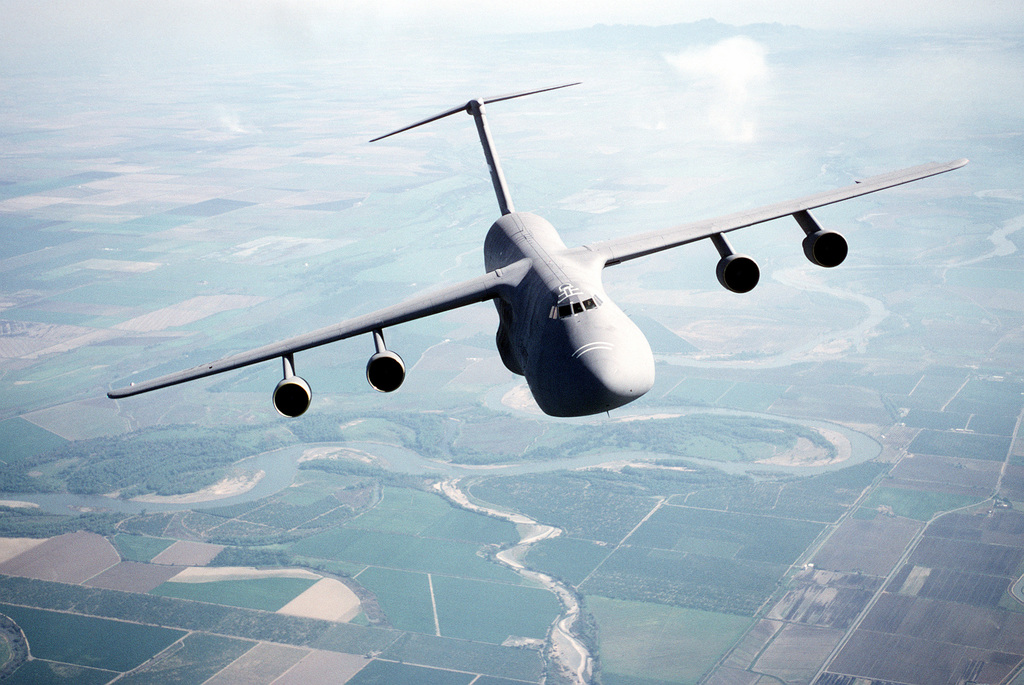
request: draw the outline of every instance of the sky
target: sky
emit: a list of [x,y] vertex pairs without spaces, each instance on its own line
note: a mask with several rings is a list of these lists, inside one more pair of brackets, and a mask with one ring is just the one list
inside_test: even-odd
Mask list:
[[42,63],[71,71],[78,65],[132,53],[200,53],[232,42],[258,50],[285,50],[358,38],[365,41],[397,32],[419,36],[546,31],[583,28],[599,24],[667,25],[711,18],[728,24],[775,22],[813,28],[883,31],[1020,31],[1024,24],[1019,0],[931,0],[923,12],[921,2],[902,0],[859,0],[855,2],[828,0],[688,0],[684,2],[660,0],[588,0],[584,1],[520,0],[514,3],[482,3],[471,0],[208,0],[73,0],[0,0],[0,75]]
[[[413,0],[384,0],[380,2],[356,3],[366,7],[373,6],[382,18],[415,17],[425,21],[433,14],[460,18],[461,22],[512,31],[551,30],[587,27],[598,23],[659,25],[696,21],[707,18],[738,25],[763,22],[777,22],[813,28],[860,28],[904,30],[910,28],[947,29],[971,26],[996,28],[1010,23],[1023,24],[1019,0],[984,0],[972,3],[946,0],[932,0],[922,12],[922,2],[902,0],[859,0],[855,2],[832,0],[778,0],[768,3],[758,0],[631,0],[591,0],[581,1],[521,0],[515,3],[481,3],[468,0],[435,0],[431,2],[417,2]],[[298,0],[294,5],[306,4]]]

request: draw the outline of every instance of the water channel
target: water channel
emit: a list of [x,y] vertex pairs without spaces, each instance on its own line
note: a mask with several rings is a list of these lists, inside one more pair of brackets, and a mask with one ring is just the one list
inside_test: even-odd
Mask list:
[[[265,474],[249,491],[233,496],[193,503],[144,502],[89,495],[21,493],[0,493],[0,499],[32,503],[49,512],[66,514],[84,510],[96,510],[123,513],[159,512],[208,509],[258,500],[272,495],[290,486],[298,472],[300,460],[309,449],[326,445],[299,444],[260,454],[238,462],[235,466],[251,475],[260,471]],[[443,479],[488,475],[525,475],[591,467],[606,463],[647,460],[665,455],[648,452],[610,450],[551,460],[524,461],[490,466],[469,466],[432,460],[401,446],[367,442],[345,442],[328,445],[358,450],[376,458],[379,464],[390,471],[413,475],[428,475]],[[758,463],[722,462],[690,458],[686,460],[702,466],[714,467],[731,474],[774,472],[793,475],[817,475],[867,461],[877,456],[881,448],[872,438],[843,426],[827,422],[792,419],[773,415],[714,409],[699,409],[686,412],[717,415],[747,416],[789,423],[841,433],[850,442],[851,458],[825,466],[788,466]],[[676,415],[682,413],[679,407],[660,409],[647,409],[646,413],[654,415]]]

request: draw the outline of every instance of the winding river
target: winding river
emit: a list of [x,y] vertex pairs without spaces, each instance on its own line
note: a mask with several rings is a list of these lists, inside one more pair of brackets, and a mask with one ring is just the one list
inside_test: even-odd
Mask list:
[[[316,447],[341,446],[373,456],[381,466],[398,473],[431,476],[441,480],[487,475],[523,475],[585,468],[613,462],[637,461],[663,456],[656,453],[612,450],[557,459],[529,461],[487,466],[471,466],[443,462],[427,458],[412,450],[395,445],[370,442],[346,442],[327,445],[300,444],[270,451],[237,462],[236,467],[250,475],[263,471],[263,477],[250,489],[237,495],[193,503],[145,502],[88,495],[0,492],[0,500],[30,503],[48,512],[67,514],[79,511],[111,511],[121,513],[161,512],[208,509],[254,501],[274,494],[291,485],[299,469],[299,462],[307,451]],[[797,475],[814,475],[867,461],[879,455],[880,445],[868,436],[839,425],[821,421],[792,419],[772,415],[717,409],[683,410],[674,407],[646,410],[633,416],[640,418],[646,415],[674,415],[690,413],[755,417],[796,424],[842,434],[850,443],[851,457],[843,461],[824,466],[791,466],[759,463],[723,462],[685,458],[696,464],[714,467],[731,474],[758,472],[773,472]]]
[[[563,610],[551,627],[545,649],[551,662],[559,664],[564,676],[581,685],[589,683],[593,667],[592,655],[574,630],[582,611],[573,589],[546,574],[527,568],[523,562],[531,547],[541,541],[562,535],[562,529],[540,523],[522,514],[497,510],[472,502],[460,487],[461,478],[485,475],[523,475],[593,467],[601,464],[634,462],[659,456],[648,452],[607,451],[558,459],[486,466],[471,466],[435,461],[401,446],[367,442],[295,445],[253,456],[236,463],[236,470],[247,475],[262,474],[248,490],[239,494],[201,502],[144,502],[96,496],[2,493],[0,499],[32,503],[47,511],[62,513],[87,510],[129,513],[199,510],[248,502],[270,496],[290,486],[298,472],[300,462],[315,452],[330,452],[342,446],[353,453],[363,455],[391,471],[436,478],[435,490],[455,504],[468,510],[516,523],[521,538],[516,545],[497,554],[496,560],[522,576],[547,588],[558,598]],[[674,407],[660,411],[651,409],[622,417],[636,419],[692,413],[754,416],[816,428],[834,442],[845,459],[827,465],[809,466],[758,463],[720,462],[697,459],[687,460],[735,474],[766,471],[808,475],[839,469],[877,457],[881,449],[877,442],[863,434],[835,424],[721,409],[693,409],[683,412]]]

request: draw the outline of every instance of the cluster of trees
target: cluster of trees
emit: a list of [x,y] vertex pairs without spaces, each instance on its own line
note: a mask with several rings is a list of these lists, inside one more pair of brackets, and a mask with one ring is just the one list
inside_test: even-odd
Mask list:
[[293,564],[290,555],[283,550],[254,547],[227,546],[208,564],[212,566],[248,566],[257,567],[288,566]]
[[663,550],[655,555],[642,548],[623,547],[608,559],[580,588],[582,592],[616,599],[657,603],[746,616],[752,616],[777,587],[787,567],[742,560],[734,560]]
[[114,535],[117,531],[117,524],[124,519],[124,515],[111,513],[87,513],[76,516],[70,516],[46,513],[34,508],[14,508],[0,506],[0,537],[21,537],[44,538],[82,530],[93,532],[105,536]]
[[[103,494],[119,490],[123,497],[152,493],[171,495],[193,492],[216,482],[224,469],[236,460],[283,445],[282,439],[258,429],[245,428],[219,429],[189,426],[150,429],[115,437],[104,437],[72,442],[58,449],[26,458],[13,465],[0,468],[0,487],[9,492],[48,492],[64,490],[76,494]],[[28,477],[30,472],[45,472],[49,476]]]
[[342,459],[315,459],[299,463],[299,469],[313,469],[339,475],[357,476],[375,480],[384,485],[422,489],[428,486],[424,477],[393,472],[376,465]]
[[797,438],[804,438],[826,451],[829,458],[835,455],[835,447],[815,430],[796,424],[742,416],[695,414],[678,417],[641,421],[630,421],[578,427],[573,430],[568,439],[558,450],[564,455],[580,454],[610,448],[721,460],[751,461],[765,456],[758,446],[767,444],[781,450],[793,447]]
[[9,654],[7,660],[0,668],[0,680],[5,679],[13,674],[22,664],[26,662],[29,656],[27,640],[19,626],[8,616],[0,613],[0,639],[6,642],[9,647]]

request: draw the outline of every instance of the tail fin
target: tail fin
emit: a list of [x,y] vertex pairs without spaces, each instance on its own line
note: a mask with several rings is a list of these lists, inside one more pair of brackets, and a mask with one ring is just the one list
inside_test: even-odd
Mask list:
[[515,212],[510,196],[491,138],[484,111],[484,105],[577,85],[580,83],[576,82],[534,90],[471,100],[464,104],[379,137],[373,139],[369,142],[375,142],[394,135],[463,111],[474,117],[478,132],[491,175],[499,206],[503,215]]
[[481,105],[518,98],[530,95],[564,88],[579,85],[579,81],[540,89],[484,98],[473,100],[436,115],[370,140],[369,142],[375,142],[394,135],[446,117],[461,112],[465,112],[472,115],[473,102]]

